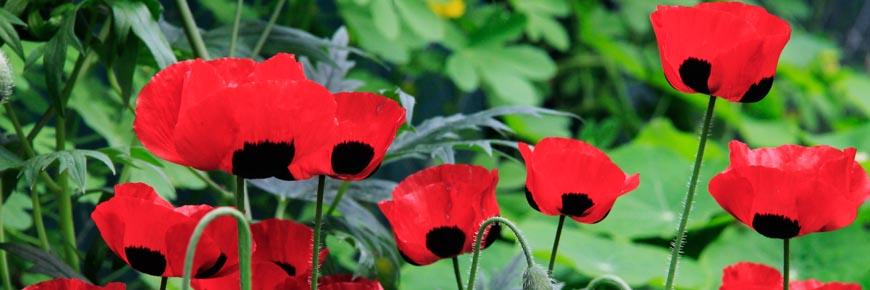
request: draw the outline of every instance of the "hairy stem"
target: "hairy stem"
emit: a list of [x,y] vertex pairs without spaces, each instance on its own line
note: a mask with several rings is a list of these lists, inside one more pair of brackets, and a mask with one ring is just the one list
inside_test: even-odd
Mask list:
[[237,210],[229,207],[221,207],[211,211],[202,218],[197,225],[189,241],[185,258],[184,269],[182,281],[182,289],[186,290],[190,288],[190,284],[192,273],[196,247],[204,231],[208,224],[218,217],[223,216],[232,216],[237,220],[238,232],[239,260],[240,282],[240,289],[245,290],[251,290],[251,247],[252,243],[250,227],[244,215]]
[[314,231],[314,235],[312,259],[312,274],[311,289],[316,290],[318,284],[319,262],[319,257],[321,238],[322,209],[324,196],[325,176],[321,174],[318,178],[318,183],[315,210]]
[[500,223],[511,229],[519,242],[524,254],[528,268],[534,267],[535,263],[533,259],[532,253],[527,241],[521,233],[518,227],[509,220],[503,217],[495,216],[496,217],[491,217],[484,221],[481,225],[476,236],[469,279],[467,286],[467,290],[473,290],[475,285],[475,281],[482,241],[487,226],[496,222]]
[[[620,278],[616,276],[612,275],[606,275],[594,279],[587,285],[586,290],[593,290],[599,287],[599,285],[610,285],[615,287],[621,290],[631,290],[632,288],[624,281]],[[609,287],[605,289],[610,289]]]
[[236,182],[235,197],[236,205],[237,209],[243,213],[249,221],[252,220],[246,187],[246,183],[244,178],[240,176],[236,176]]

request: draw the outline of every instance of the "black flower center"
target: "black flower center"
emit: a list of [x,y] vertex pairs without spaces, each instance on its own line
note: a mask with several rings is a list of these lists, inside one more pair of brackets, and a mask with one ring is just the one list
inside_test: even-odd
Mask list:
[[589,198],[587,194],[581,193],[566,193],[561,196],[562,204],[562,208],[559,210],[562,214],[575,217],[582,217],[588,215],[588,210],[594,205],[593,201]]
[[753,218],[752,223],[752,227],[759,233],[770,238],[788,239],[798,235],[800,231],[800,226],[798,221],[779,215],[771,214],[760,214],[756,213]]
[[296,270],[294,266],[286,263],[275,261],[272,262],[277,265],[283,269],[289,276],[295,276],[296,274]]
[[246,178],[253,179],[274,177],[285,180],[295,180],[288,168],[293,159],[295,154],[295,148],[293,142],[272,142],[267,140],[262,142],[254,143],[245,142],[242,150],[235,151],[232,158],[233,174]]
[[707,61],[696,58],[689,58],[680,65],[679,70],[680,77],[684,84],[693,90],[700,93],[710,94],[710,90],[708,86],[708,80],[711,74],[711,64]]
[[765,97],[769,92],[772,86],[773,81],[773,77],[768,77],[762,79],[757,83],[750,86],[750,87],[744,95],[739,101],[745,103],[750,103],[759,101]]
[[347,174],[352,175],[360,173],[367,167],[374,157],[374,148],[370,145],[356,141],[346,141],[334,146],[331,158],[331,163],[333,171],[337,174]]
[[227,256],[221,253],[217,260],[209,267],[203,270],[198,271],[195,276],[195,278],[208,278],[213,276],[218,273],[225,264],[227,260]]
[[143,273],[155,276],[161,276],[165,270],[167,263],[166,258],[159,252],[143,247],[126,247],[124,249],[127,260],[131,267]]
[[460,254],[465,243],[466,235],[462,230],[454,226],[449,227],[441,227],[435,228],[429,231],[426,236],[426,245],[427,249],[437,256],[442,258],[446,258],[456,256]]

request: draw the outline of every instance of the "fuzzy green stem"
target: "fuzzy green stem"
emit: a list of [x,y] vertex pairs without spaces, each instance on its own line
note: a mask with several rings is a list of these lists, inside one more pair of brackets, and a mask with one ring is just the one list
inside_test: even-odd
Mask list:
[[168,282],[168,277],[162,277],[161,279],[160,290],[166,290],[166,289]]
[[285,197],[279,195],[278,200],[278,204],[277,204],[274,217],[277,219],[284,219],[285,215],[286,207],[287,207],[289,203],[289,199]]
[[221,207],[211,211],[201,219],[194,230],[189,242],[185,258],[184,269],[182,281],[182,289],[186,290],[190,288],[190,284],[192,271],[196,248],[201,236],[208,224],[218,217],[223,216],[232,216],[237,220],[238,232],[240,283],[240,289],[245,290],[251,290],[251,247],[252,243],[250,227],[244,215],[237,210],[229,207]]
[[253,58],[259,54],[263,47],[284,5],[287,0],[278,0],[274,9],[265,27],[252,52],[250,57]]
[[[67,173],[62,171],[57,178],[57,183],[60,189],[57,195],[57,203],[59,210],[58,224],[60,224],[64,246],[64,260],[74,269],[79,270],[79,258],[76,252],[77,250],[74,223],[72,208],[73,208]],[[66,150],[66,119],[64,114],[58,114],[56,118],[56,151],[61,151]]]
[[790,268],[790,244],[789,246],[790,239],[786,238],[788,239],[783,239],[783,289],[788,290],[789,288],[790,272],[789,274]]
[[453,269],[454,267],[454,273],[458,289],[458,290],[462,290],[464,289],[459,266],[458,257],[454,256],[452,259]]
[[246,185],[244,177],[236,176],[235,200],[237,209],[245,215],[248,220],[252,220],[246,187]]
[[482,241],[486,228],[491,224],[497,222],[508,227],[514,234],[519,242],[525,256],[528,268],[534,267],[535,265],[530,247],[518,227],[509,220],[503,217],[495,216],[496,217],[491,217],[484,221],[481,225],[476,236],[469,279],[467,286],[467,290],[473,290],[475,285],[475,281]]
[[336,195],[333,199],[325,214],[325,216],[331,216],[338,205],[340,201],[343,197],[345,192],[349,187],[351,183],[346,181],[342,183],[342,184],[339,188]]
[[[0,250],[0,278],[2,278],[4,290],[13,290],[11,283],[11,277],[9,273],[9,266],[6,253],[6,250]],[[5,243],[5,230],[3,226],[3,218],[2,209],[4,202],[2,194],[0,194],[0,244]],[[0,186],[0,192],[2,192],[2,186]]]
[[242,8],[243,10],[244,0],[238,0],[237,3],[235,16],[233,24],[232,32],[229,47],[228,57],[234,57],[235,52],[235,48],[238,37],[240,23]]
[[177,5],[182,18],[184,30],[189,42],[193,48],[194,54],[198,57],[206,60],[211,58],[206,48],[190,9],[186,0],[176,0],[176,5]]
[[5,102],[4,106],[8,116],[13,126],[14,130],[16,134],[19,139],[20,145],[24,150],[27,156],[30,157],[36,156],[36,154],[23,132],[20,122],[15,113],[14,110],[9,102]]
[[207,185],[207,187],[219,193],[223,196],[227,198],[234,196],[234,193],[229,192],[220,185],[210,178],[209,178],[207,174],[190,167],[186,167],[188,170]]
[[602,284],[614,286],[621,290],[631,290],[632,288],[624,281],[620,278],[616,276],[610,275],[606,275],[594,279],[587,285],[586,290],[592,290],[596,289],[600,285],[604,285]]
[[39,197],[38,191],[32,188],[31,189],[32,211],[33,215],[34,223],[37,233],[38,238],[40,242],[40,246],[45,252],[50,252],[50,244],[48,240],[43,220],[43,216],[41,208],[41,203]]
[[674,243],[673,243],[665,289],[669,290],[674,289],[674,281],[678,262],[680,254],[685,241],[685,236],[689,217],[693,205],[693,201],[697,185],[705,149],[706,142],[711,128],[716,97],[710,96],[702,127],[700,139],[687,194],[683,203],[683,211],[681,215]]
[[566,216],[564,215],[560,215],[557,230],[555,235],[552,249],[548,267],[548,274],[552,275],[554,269],[557,252],[560,240],[561,234]]
[[322,209],[324,196],[325,178],[324,174],[323,175],[318,176],[318,183],[315,210],[314,231],[314,235],[312,259],[312,274],[311,289],[316,290],[318,284],[319,262],[319,257],[321,238]]

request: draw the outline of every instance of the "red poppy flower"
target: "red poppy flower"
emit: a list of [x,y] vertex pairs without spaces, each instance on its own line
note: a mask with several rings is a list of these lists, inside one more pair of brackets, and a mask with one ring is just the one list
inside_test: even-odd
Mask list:
[[[313,231],[305,225],[288,220],[268,219],[251,225],[252,238],[257,246],[252,255],[253,289],[298,289],[291,287],[283,287],[287,285],[302,283],[296,280],[304,281],[307,286],[312,270],[312,251]],[[209,290],[238,289],[240,276],[238,270],[231,274],[220,278],[202,279],[194,279],[191,284],[196,290]],[[328,254],[328,248],[320,250],[319,263],[320,265]]]
[[[474,238],[484,220],[500,214],[495,195],[495,188],[498,181],[497,169],[490,172],[482,167],[473,165],[445,164],[428,168],[411,175],[398,184],[392,193],[393,200],[382,201],[378,205],[392,226],[399,252],[406,261],[415,265],[427,265],[443,258],[449,258],[472,251]],[[496,225],[487,230],[484,246],[488,246],[497,238],[499,229]]]
[[23,288],[23,290],[123,290],[127,287],[122,283],[109,283],[105,286],[102,287],[93,285],[77,279],[65,278],[59,278],[47,281],[46,281]]
[[[783,278],[781,274],[777,269],[761,264],[746,262],[742,262],[726,267],[723,271],[722,285],[719,290],[770,290],[783,289]],[[824,283],[812,279],[803,281],[789,281],[789,289],[798,290],[861,290],[860,285],[851,283],[842,283],[838,282]]]
[[665,75],[670,84],[677,90],[688,93],[702,93],[719,97],[734,102],[756,102],[765,97],[771,88],[779,56],[790,36],[791,30],[788,23],[758,7],[736,2],[711,2],[698,4],[694,7],[672,6],[660,6],[650,17],[658,43],[661,60]]
[[729,143],[731,164],[726,170],[712,178],[709,185],[710,192],[716,201],[729,213],[764,236],[772,238],[786,239],[815,232],[830,231],[845,227],[855,220],[858,208],[870,195],[870,181],[865,171],[854,159],[856,151],[853,147],[842,151],[828,146],[805,147],[794,145],[785,145],[775,148],[765,148],[750,150],[747,145],[735,140]]
[[397,131],[405,120],[405,110],[394,101],[382,96],[371,93],[339,93],[334,96],[337,103],[336,117],[339,123],[339,128],[332,145],[330,158],[332,171],[329,175],[342,180],[361,180],[372,174],[380,165],[388,148],[395,137]]
[[354,278],[352,275],[331,275],[329,276],[325,276],[318,280],[319,289],[326,290],[382,290],[384,289],[380,283],[375,280],[371,280],[361,277]]
[[[145,274],[167,277],[181,277],[188,242],[199,219],[214,208],[207,205],[175,207],[159,197],[151,187],[143,183],[116,184],[114,197],[98,205],[91,216],[106,243],[112,251],[133,268]],[[204,232],[198,245],[194,263],[194,276],[200,278],[223,276],[235,270],[238,264],[236,222],[230,217],[222,217],[215,220]]]
[[226,58],[208,61],[197,59],[176,63],[157,73],[143,89],[138,97],[134,130],[144,146],[158,156],[169,161],[203,170],[219,169],[246,178],[260,178],[275,177],[291,181],[296,176],[310,176],[310,172],[328,172],[328,166],[310,156],[329,142],[337,126],[335,118],[336,103],[332,96],[324,87],[305,79],[301,66],[290,54],[279,54],[261,63],[256,63],[250,59]]
[[566,138],[549,137],[543,139],[533,148],[521,142],[517,144],[526,164],[526,197],[531,207],[547,215],[566,215],[579,222],[591,224],[601,221],[609,212],[618,197],[635,189],[639,184],[639,174],[628,176],[601,151],[585,142]]

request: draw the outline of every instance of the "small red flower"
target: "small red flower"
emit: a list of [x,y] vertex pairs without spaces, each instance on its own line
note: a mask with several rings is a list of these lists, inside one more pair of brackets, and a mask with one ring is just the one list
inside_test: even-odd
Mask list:
[[[392,194],[393,200],[382,201],[378,205],[392,226],[399,252],[406,261],[415,265],[427,265],[443,258],[450,258],[465,253],[472,252],[474,239],[482,222],[489,218],[500,214],[495,195],[495,188],[498,181],[497,170],[490,172],[482,167],[473,165],[445,164],[422,170],[409,176],[397,185]],[[489,246],[498,236],[499,230],[498,226],[491,226],[486,233],[484,247]]]
[[698,4],[694,7],[674,6],[660,6],[650,17],[659,47],[660,56],[665,75],[670,84],[679,91],[689,93],[701,93],[720,97],[733,102],[756,102],[765,97],[771,88],[779,56],[790,37],[791,30],[788,23],[758,7],[736,2],[711,2]]
[[318,280],[319,289],[326,290],[384,290],[383,286],[376,280],[371,280],[361,277],[354,278],[350,275],[332,275],[326,276]]
[[[742,262],[726,267],[723,271],[722,286],[718,289],[723,290],[772,290],[783,289],[783,278],[781,274],[777,269],[761,264],[746,262]],[[844,283],[838,282],[824,283],[812,279],[803,281],[789,281],[789,289],[796,290],[860,290],[862,286],[852,283]]]
[[579,222],[588,224],[600,222],[609,212],[618,197],[637,188],[639,181],[639,174],[628,176],[601,151],[585,142],[566,138],[549,137],[543,139],[533,148],[523,142],[517,143],[526,165],[526,197],[531,207],[547,215],[566,215]]
[[261,178],[274,177],[293,181],[295,176],[311,176],[311,172],[328,172],[330,168],[312,155],[329,142],[337,127],[335,116],[336,102],[325,88],[304,78],[302,67],[290,54],[279,54],[261,63],[242,58],[227,58],[205,61],[198,59],[176,63],[157,73],[143,89],[138,97],[134,130],[144,146],[158,156],[169,161],[203,170],[221,170],[246,178]]
[[[143,183],[116,184],[114,197],[98,205],[91,216],[106,243],[112,251],[133,268],[145,274],[167,277],[181,277],[188,242],[198,221],[213,208],[207,205],[174,207],[156,194],[151,187]],[[200,239],[194,261],[194,276],[199,278],[223,276],[237,269],[238,262],[236,222],[230,217],[220,217],[207,227]]]
[[[285,287],[280,285],[293,285],[305,282],[306,286],[310,280],[312,269],[313,231],[305,225],[288,220],[268,219],[251,225],[252,238],[257,246],[252,255],[252,288],[265,290],[276,289],[298,289],[291,287]],[[200,290],[221,290],[238,289],[240,276],[238,270],[224,277],[207,279],[193,279],[192,284],[193,288]],[[328,249],[320,249],[319,264],[323,262],[328,253]]]
[[709,185],[710,192],[716,201],[729,213],[764,236],[771,238],[787,239],[815,232],[832,231],[849,225],[856,217],[857,209],[870,195],[870,180],[864,170],[854,159],[856,151],[853,147],[842,151],[828,146],[805,147],[794,145],[785,145],[775,148],[765,148],[750,150],[747,145],[735,140],[729,143],[731,164],[726,170],[712,178]]
[[405,110],[394,101],[382,96],[371,93],[339,93],[334,96],[337,103],[336,117],[339,123],[339,128],[334,140],[330,158],[332,171],[330,175],[340,180],[361,180],[372,174],[380,165],[388,148],[392,142],[399,128],[405,121]]
[[127,287],[122,283],[109,283],[105,286],[102,287],[93,285],[77,279],[65,278],[59,278],[47,281],[46,281],[23,288],[23,290],[123,290]]

